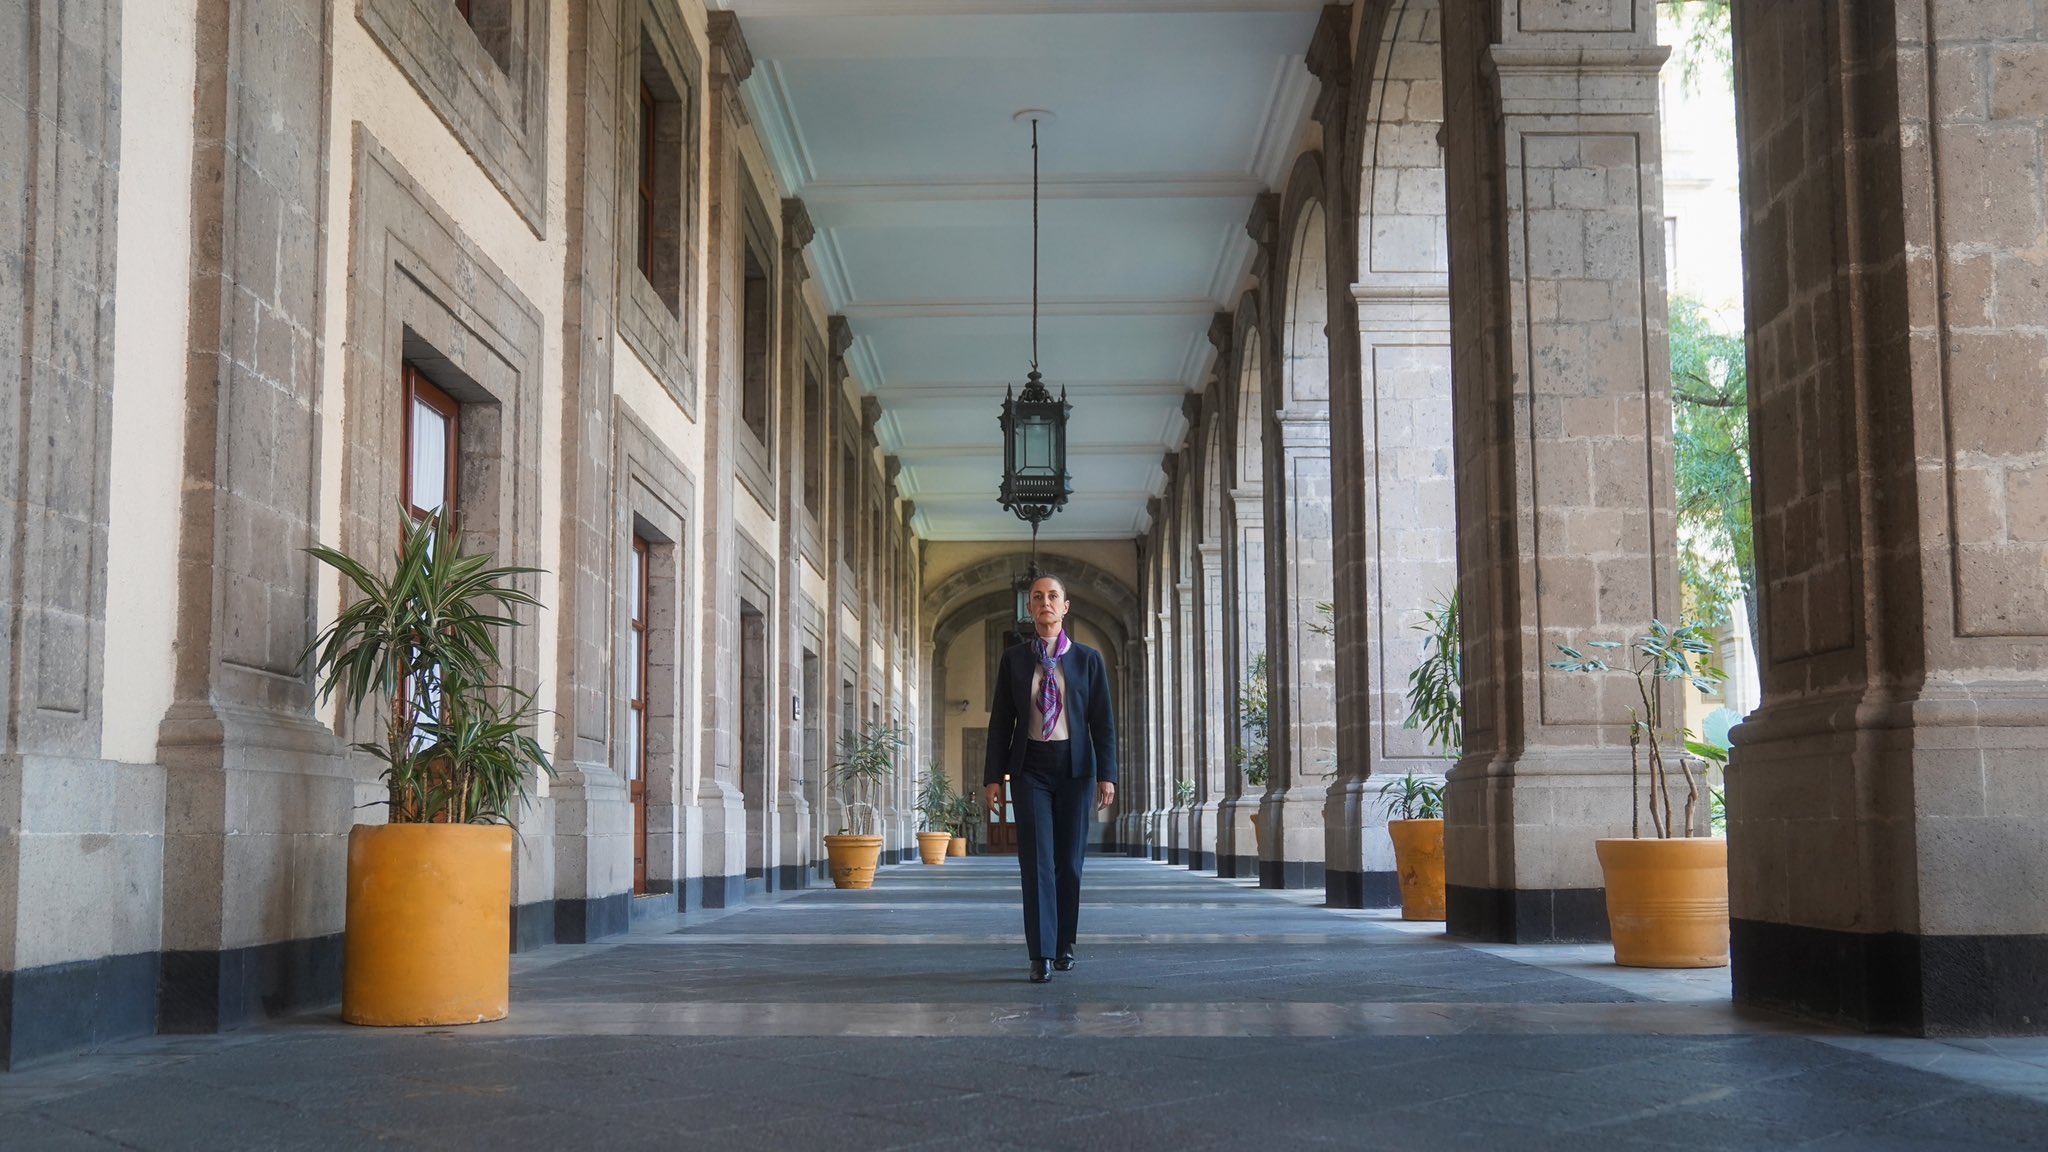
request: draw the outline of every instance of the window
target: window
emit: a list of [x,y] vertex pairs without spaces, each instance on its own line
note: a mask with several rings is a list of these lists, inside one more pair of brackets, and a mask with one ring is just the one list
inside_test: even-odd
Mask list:
[[511,63],[513,0],[455,0],[455,6],[458,13],[475,34],[479,43],[501,72],[509,72]]
[[634,894],[647,893],[647,749],[648,711],[650,547],[648,541],[636,533],[632,541],[632,555],[627,577],[628,620],[625,692],[629,710],[625,736],[626,752],[625,761],[633,819]]
[[803,504],[805,511],[815,518],[821,515],[821,492],[825,459],[822,446],[824,413],[823,408],[823,389],[814,366],[806,364],[803,376]]
[[623,174],[632,187],[633,205],[631,224],[632,262],[673,321],[681,316],[686,259],[684,166],[686,161],[688,101],[681,86],[644,23],[639,36],[639,71],[630,162],[634,171]]
[[769,407],[770,403],[769,359],[770,355],[770,279],[752,243],[747,245],[744,264],[742,334],[742,420],[764,446],[770,443]]
[[405,409],[403,439],[404,468],[403,501],[413,516],[421,519],[444,510],[451,518],[456,510],[460,410],[453,398],[432,383],[409,362],[403,372]]

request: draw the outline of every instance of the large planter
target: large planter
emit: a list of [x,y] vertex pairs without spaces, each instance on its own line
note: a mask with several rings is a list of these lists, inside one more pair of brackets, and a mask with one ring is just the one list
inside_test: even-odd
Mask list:
[[967,840],[965,834],[956,834],[951,836],[947,849],[947,855],[953,857],[967,857]]
[[942,831],[921,831],[916,834],[922,862],[927,865],[942,865],[945,861],[952,838],[950,833]]
[[840,834],[824,836],[834,887],[845,889],[871,889],[883,842],[881,835],[853,835]]
[[1440,819],[1391,820],[1387,826],[1394,847],[1403,919],[1418,921],[1444,921],[1446,917],[1446,894],[1444,840],[1444,821]]
[[1658,968],[1701,968],[1726,966],[1729,961],[1729,927],[1726,840],[1695,837],[1666,839],[1600,839],[1595,844],[1605,879],[1607,910],[1618,965]]
[[391,824],[354,826],[349,836],[342,1016],[349,1023],[386,1026],[450,1025],[502,1019],[508,1012],[513,829],[504,825]]

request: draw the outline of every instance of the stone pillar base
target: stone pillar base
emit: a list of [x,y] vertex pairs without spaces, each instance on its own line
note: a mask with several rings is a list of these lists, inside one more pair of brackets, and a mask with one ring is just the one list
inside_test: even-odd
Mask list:
[[1377,785],[1363,779],[1339,779],[1330,785],[1324,810],[1325,877],[1326,906],[1347,908],[1396,907],[1400,905],[1399,877],[1395,870],[1383,806],[1378,802]]
[[1217,872],[1220,805],[1214,800],[1192,808],[1190,816],[1189,851],[1188,868],[1208,872]]
[[159,1029],[168,1032],[215,1032],[339,999],[348,845],[357,780],[329,730],[309,718],[227,706],[181,705],[173,707],[160,729],[159,751],[165,765],[164,912]]
[[778,807],[778,843],[777,866],[768,878],[772,891],[808,888],[811,864],[810,847],[814,839],[808,803],[801,795],[785,794],[780,799]]
[[[1500,943],[1600,942],[1609,939],[1603,881],[1595,847],[1597,839],[1630,835],[1632,794],[1626,750],[1546,748],[1511,763],[1464,763],[1451,771],[1446,788],[1447,933],[1454,937]],[[1703,819],[1706,805],[1703,791],[1699,809]]]
[[1217,867],[1219,878],[1256,879],[1258,875],[1258,857],[1256,833],[1250,818],[1259,811],[1260,798],[1255,795],[1225,801],[1219,808],[1219,836]]
[[1931,685],[1909,700],[1870,700],[1852,694],[1764,709],[1737,731],[1729,788],[1732,982],[1735,1000],[1860,1028],[1928,1035],[2048,1034],[2048,908],[2041,895],[2048,865],[2048,794],[2040,785],[2048,753],[2048,701],[2030,684],[1963,688]]
[[560,765],[550,795],[555,810],[555,938],[558,943],[585,943],[623,932],[629,927],[632,884],[632,848],[633,814],[626,782],[603,764]]
[[746,896],[746,853],[747,815],[741,795],[734,786],[722,781],[715,781],[705,787],[701,796],[702,830],[702,880],[703,908],[735,907],[744,904]]
[[1324,805],[1328,784],[1318,780],[1285,792],[1269,791],[1260,805],[1261,845],[1258,874],[1261,887],[1285,889],[1316,888],[1324,886],[1326,867],[1324,856]]

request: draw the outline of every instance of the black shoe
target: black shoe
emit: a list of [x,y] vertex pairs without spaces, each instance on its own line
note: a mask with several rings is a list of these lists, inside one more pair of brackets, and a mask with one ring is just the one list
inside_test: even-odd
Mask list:
[[1050,962],[1042,958],[1037,958],[1032,961],[1030,980],[1033,983],[1046,983],[1050,981]]
[[1071,949],[1065,949],[1058,954],[1053,963],[1054,968],[1060,971],[1071,971],[1075,965],[1075,959]]

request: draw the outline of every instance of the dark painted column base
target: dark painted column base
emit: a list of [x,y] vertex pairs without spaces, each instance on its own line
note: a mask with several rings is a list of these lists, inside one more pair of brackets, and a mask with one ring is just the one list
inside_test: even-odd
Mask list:
[[1319,860],[1305,861],[1271,861],[1260,859],[1258,863],[1258,874],[1261,888],[1294,889],[1323,887],[1325,878],[1325,863]]
[[1900,933],[1861,933],[1737,919],[1731,921],[1732,988],[1735,1001],[1873,1031],[1895,1031],[1927,1036],[2048,1035],[2048,935],[2000,936],[1925,936]]
[[1326,906],[1351,909],[1399,907],[1401,902],[1398,874],[1390,871],[1350,872],[1333,870],[1326,872],[1324,885],[1326,892]]
[[1217,868],[1217,856],[1211,851],[1200,851],[1189,853],[1188,867],[1192,870],[1208,872],[1214,872]]
[[343,935],[339,933],[317,938],[281,942],[220,951],[175,951],[163,953],[159,981],[159,1029],[168,1033],[204,1033],[225,1031],[296,1010],[337,1002],[341,994]]
[[1259,859],[1255,856],[1231,855],[1218,857],[1218,875],[1223,878],[1244,879],[1258,878],[1259,872]]
[[630,918],[630,895],[622,892],[595,898],[568,898],[555,900],[555,938],[557,943],[587,943],[626,931]]
[[1167,850],[1166,862],[1174,866],[1185,866],[1187,855],[1184,849],[1177,847],[1172,847]]
[[542,901],[513,907],[511,919],[511,949],[513,953],[529,952],[555,943],[556,912],[552,901]]
[[86,1051],[108,1043],[149,1035],[157,1031],[159,1012],[158,986],[162,962],[158,953],[144,953],[57,964],[0,974],[0,1071],[22,1068],[37,1061]]
[[1603,889],[1505,890],[1448,885],[1447,890],[1448,936],[1493,943],[1576,943],[1608,941],[1610,936]]
[[808,888],[809,884],[808,879],[808,870],[802,865],[779,865],[775,874],[777,890],[783,891]]
[[708,908],[738,907],[745,904],[745,889],[746,881],[744,876],[707,876],[702,879],[703,907]]

